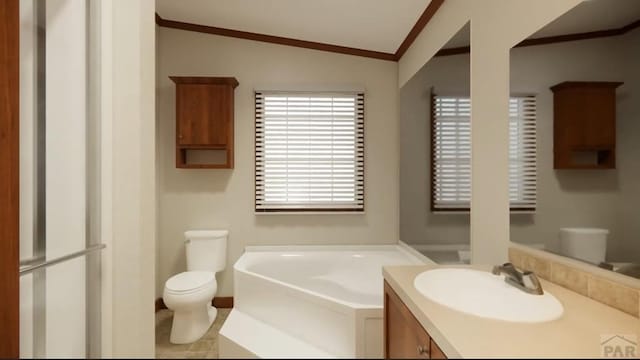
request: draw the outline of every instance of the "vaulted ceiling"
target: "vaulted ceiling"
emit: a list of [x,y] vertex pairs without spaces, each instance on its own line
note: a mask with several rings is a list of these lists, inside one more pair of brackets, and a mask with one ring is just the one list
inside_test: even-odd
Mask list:
[[[314,42],[385,53],[389,55],[386,59],[397,60],[402,53],[393,56],[432,0],[210,0],[156,0],[156,12],[164,19],[187,23]],[[640,19],[640,0],[586,0],[528,38],[540,38],[620,28]],[[470,30],[460,31],[444,48],[454,48],[470,45]],[[432,8],[436,9],[441,0],[433,0]]]
[[398,48],[431,1],[430,0],[252,0],[156,0],[157,13],[163,18],[177,21],[304,40],[389,53],[395,53]]

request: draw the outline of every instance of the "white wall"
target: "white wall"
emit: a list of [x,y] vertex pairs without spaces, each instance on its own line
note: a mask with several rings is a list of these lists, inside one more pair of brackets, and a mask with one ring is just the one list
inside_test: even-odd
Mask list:
[[[613,259],[622,259],[625,254],[631,254],[638,242],[632,239],[640,234],[633,207],[640,194],[640,173],[637,159],[640,154],[640,148],[636,145],[640,136],[640,118],[637,63],[640,59],[636,45],[640,38],[640,32],[636,31],[625,36],[513,49],[511,53],[511,93],[537,93],[538,119],[538,208],[535,215],[511,215],[511,241],[528,243],[546,243],[552,247],[556,246],[558,228],[570,226],[594,226],[608,228],[612,230],[609,252]],[[430,165],[429,144],[430,133],[429,120],[430,107],[428,95],[432,85],[438,94],[468,94],[470,75],[469,54],[434,58],[401,89],[400,105],[401,121],[401,237],[404,242],[426,244],[469,243],[469,216],[433,214],[428,209],[430,199],[429,188]],[[568,170],[560,171],[553,170],[553,95],[549,87],[566,80],[625,81],[618,91],[618,170],[572,171]]]
[[100,58],[101,174],[101,226],[102,238],[108,247],[103,251],[102,348],[102,357],[133,358],[149,358],[155,356],[155,329],[154,312],[156,199],[155,154],[155,5],[153,0],[116,0],[101,2],[100,10],[101,28]]
[[[46,204],[46,255],[49,260],[77,251],[83,250],[86,246],[86,141],[87,119],[87,27],[86,22],[87,2],[80,0],[53,0],[46,3]],[[62,356],[73,357],[84,356],[86,351],[86,262],[83,257],[48,268],[46,272],[46,355],[53,357]]]
[[[167,278],[186,269],[183,232],[188,229],[224,228],[230,230],[227,269],[219,277],[218,296],[232,296],[232,266],[247,245],[336,244],[388,244],[397,242],[399,235],[398,215],[399,211],[399,177],[397,63],[229,38],[159,27],[157,102],[158,150],[160,205],[158,244],[159,267],[157,271],[156,296],[160,297]],[[365,122],[366,160],[365,172],[366,215],[254,215],[254,87],[264,85],[302,86],[307,85],[329,87],[346,84],[360,85],[365,88],[366,118]],[[187,170],[175,168],[175,85],[168,79],[168,75],[235,76],[240,84],[235,91],[235,170]]]

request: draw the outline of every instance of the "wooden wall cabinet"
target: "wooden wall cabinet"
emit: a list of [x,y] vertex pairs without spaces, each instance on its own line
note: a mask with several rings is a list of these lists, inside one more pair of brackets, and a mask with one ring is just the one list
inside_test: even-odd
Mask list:
[[384,354],[386,359],[447,359],[445,355],[393,290],[385,280],[384,287]]
[[554,94],[554,169],[610,169],[615,168],[616,138],[616,88],[622,84],[621,82],[564,82],[551,87]]
[[176,85],[176,168],[222,168],[231,169],[234,165],[234,90],[238,85],[238,81],[232,77],[184,77],[170,76]]

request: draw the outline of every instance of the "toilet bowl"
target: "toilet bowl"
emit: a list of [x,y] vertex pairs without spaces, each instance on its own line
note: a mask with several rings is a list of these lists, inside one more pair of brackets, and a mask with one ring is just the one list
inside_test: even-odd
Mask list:
[[170,338],[170,342],[176,344],[182,344],[194,342],[205,334],[217,316],[217,309],[212,306],[212,300],[217,290],[216,272],[223,270],[226,264],[226,244],[228,232],[223,230],[213,230],[209,231],[185,231],[187,262],[187,271],[173,276],[166,281],[163,296],[165,306],[174,312]]

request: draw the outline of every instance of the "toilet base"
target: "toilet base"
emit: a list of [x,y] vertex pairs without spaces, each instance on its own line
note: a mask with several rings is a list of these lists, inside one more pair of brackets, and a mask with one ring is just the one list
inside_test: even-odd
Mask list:
[[173,320],[170,338],[170,342],[174,344],[185,344],[194,342],[201,338],[207,331],[217,316],[217,309],[209,302],[204,306],[192,309],[179,311],[174,311]]

